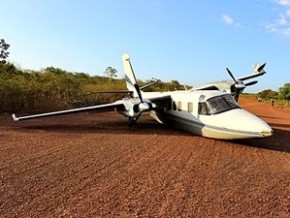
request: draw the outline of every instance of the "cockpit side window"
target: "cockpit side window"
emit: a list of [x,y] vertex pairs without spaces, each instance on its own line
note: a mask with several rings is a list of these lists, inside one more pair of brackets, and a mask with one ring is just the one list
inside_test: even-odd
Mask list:
[[209,109],[209,114],[216,114],[220,113],[234,109],[239,108],[238,104],[235,101],[230,95],[222,95],[224,96],[220,96],[214,97],[212,98],[207,100],[206,103]]
[[207,103],[209,107],[209,114],[214,114],[222,112],[227,110],[229,107],[225,100],[220,96],[218,97],[212,98],[207,101]]
[[218,96],[214,97],[209,99],[204,102],[199,102],[199,106],[198,110],[199,114],[204,115],[216,114],[220,113],[234,109],[239,108],[238,104],[236,102],[231,96],[227,94],[228,95]]
[[233,97],[229,95],[225,95],[222,97],[226,100],[227,104],[229,104],[230,107],[233,108],[239,107],[237,103],[233,98]]
[[208,109],[206,103],[204,102],[199,102],[198,111],[199,114],[204,115],[208,115],[209,113],[208,114]]

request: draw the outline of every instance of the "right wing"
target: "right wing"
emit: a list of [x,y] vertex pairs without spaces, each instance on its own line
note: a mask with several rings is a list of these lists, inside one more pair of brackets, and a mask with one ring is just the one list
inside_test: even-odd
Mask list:
[[249,76],[244,76],[237,79],[242,81],[250,79],[264,75],[267,72],[264,69],[264,68],[266,65],[266,63],[265,63],[261,65],[259,64],[255,64],[253,67],[254,74],[248,75]]
[[26,116],[18,117],[14,114],[12,116],[14,121],[18,121],[32,119],[47,117],[54,116],[77,113],[95,110],[111,109],[114,108],[120,109],[124,109],[123,101],[121,100],[115,102],[107,104],[98,105],[85,107],[72,109],[58,111],[45,113],[30,115]]

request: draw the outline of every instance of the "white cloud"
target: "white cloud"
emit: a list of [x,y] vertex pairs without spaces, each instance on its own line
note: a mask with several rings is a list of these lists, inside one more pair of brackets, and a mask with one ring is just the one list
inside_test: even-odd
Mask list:
[[290,0],[275,0],[275,2],[281,5],[290,5]]
[[269,23],[265,26],[266,31],[271,32],[269,33],[274,33],[290,37],[290,27],[289,23],[290,11],[290,0],[274,0],[273,2],[282,6],[282,8],[283,12],[280,11],[277,19]]
[[222,14],[222,17],[224,21],[224,23],[229,24],[233,24],[234,22],[234,20],[229,16],[224,14],[223,16]]
[[239,23],[237,22],[231,17],[228,15],[224,14],[223,13],[222,18],[225,24],[230,25],[234,25],[235,27],[242,28],[243,26]]
[[285,36],[290,37],[290,26],[288,25],[284,26],[276,24],[278,23],[272,23],[274,24],[269,24],[265,26],[266,31],[270,33],[275,33],[280,35],[284,35]]

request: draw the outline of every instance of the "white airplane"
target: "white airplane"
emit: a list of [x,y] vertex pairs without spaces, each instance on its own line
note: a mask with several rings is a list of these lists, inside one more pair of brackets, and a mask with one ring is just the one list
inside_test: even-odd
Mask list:
[[206,84],[192,89],[193,90],[219,90],[224,91],[231,94],[235,99],[237,102],[239,97],[239,96],[247,86],[250,86],[255,84],[259,81],[251,81],[247,83],[244,83],[244,81],[257,77],[264,75],[267,72],[263,70],[266,65],[266,63],[265,63],[261,65],[256,63],[253,67],[253,74],[237,78],[237,79],[233,76],[232,72],[227,68],[226,69],[229,75],[230,75],[233,80],[228,80],[218,81]]
[[144,112],[148,113],[157,121],[168,126],[178,128],[201,136],[218,139],[228,139],[262,138],[270,136],[274,133],[269,125],[261,119],[241,108],[230,94],[224,92],[219,90],[190,90],[159,92],[145,92],[141,90],[145,87],[140,88],[138,84],[130,62],[130,57],[126,52],[122,57],[126,83],[128,90],[130,93],[129,97],[111,103],[86,107],[32,115],[19,117],[14,114],[12,116],[14,121],[18,121],[60,115],[69,114],[87,111],[93,111],[103,109],[114,109],[121,114],[128,118],[129,126],[132,127]]

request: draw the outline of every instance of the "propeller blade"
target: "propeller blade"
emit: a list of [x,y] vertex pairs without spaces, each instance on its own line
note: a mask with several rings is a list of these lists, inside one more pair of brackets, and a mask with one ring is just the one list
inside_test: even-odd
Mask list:
[[266,65],[266,63],[264,63],[264,64],[260,66],[257,70],[259,72],[261,72]]
[[228,73],[235,82],[235,83],[239,83],[238,82],[233,75],[231,71],[227,68],[226,69]]
[[235,84],[235,86],[236,90],[240,92],[241,91],[245,89],[246,85],[243,83],[239,83]]
[[238,102],[239,97],[239,93],[238,93],[233,97],[235,97],[235,101]]
[[143,103],[143,100],[140,88],[138,84],[136,83],[135,82],[134,86],[138,95],[138,97],[139,97],[141,102]]
[[244,86],[250,86],[255,84],[259,82],[257,81],[252,81],[244,84],[246,85]]
[[143,99],[142,97],[141,90],[137,82],[137,80],[132,66],[130,60],[129,54],[127,53],[126,53],[122,56],[123,64],[125,75],[126,80],[128,89],[130,90],[134,88],[139,97],[141,102],[143,103]]

